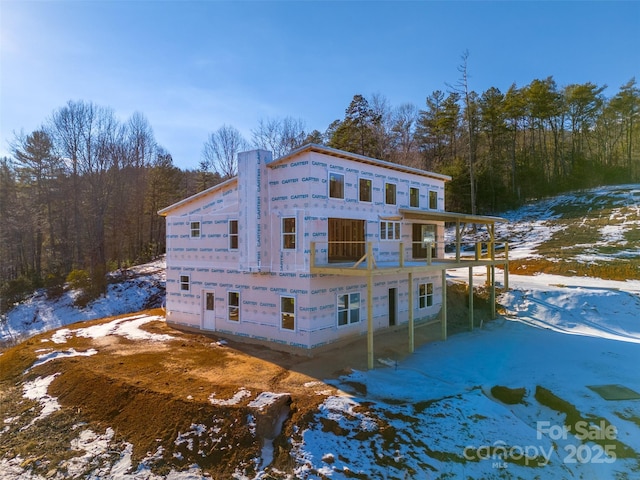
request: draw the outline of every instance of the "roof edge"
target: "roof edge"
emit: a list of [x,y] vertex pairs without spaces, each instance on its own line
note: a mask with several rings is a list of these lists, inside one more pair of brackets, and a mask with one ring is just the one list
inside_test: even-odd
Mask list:
[[399,212],[404,215],[428,218],[438,221],[450,222],[457,221],[468,223],[493,224],[496,223],[508,223],[509,221],[503,217],[482,215],[467,214],[463,213],[440,211],[430,211],[408,208],[400,208]]
[[181,207],[198,199],[216,191],[237,181],[238,177],[234,176],[222,182],[211,187],[179,201],[162,209],[157,211],[157,215],[166,216],[172,210]]
[[395,163],[366,156],[317,144],[311,143],[302,146],[281,157],[273,160],[266,165],[272,166],[289,160],[296,156],[306,152],[313,152],[322,153],[339,158],[344,158],[392,169],[414,174],[425,176],[444,181],[450,181],[453,177],[443,174],[436,173],[430,171]]

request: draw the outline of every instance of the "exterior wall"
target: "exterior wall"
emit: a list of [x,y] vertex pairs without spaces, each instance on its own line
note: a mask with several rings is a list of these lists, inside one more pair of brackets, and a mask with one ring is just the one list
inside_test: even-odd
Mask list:
[[[167,322],[193,328],[210,330],[303,348],[314,348],[348,336],[365,334],[367,330],[366,278],[309,274],[311,241],[317,242],[317,262],[327,261],[328,218],[343,218],[365,220],[366,240],[374,243],[374,255],[381,260],[397,258],[398,242],[380,239],[380,220],[387,218],[399,218],[399,208],[410,208],[410,187],[419,188],[420,209],[427,209],[430,191],[437,192],[437,210],[444,210],[444,181],[437,179],[315,152],[306,152],[285,162],[272,162],[270,152],[254,151],[240,154],[237,179],[198,195],[193,201],[171,207],[167,217]],[[408,275],[374,276],[373,301],[374,329],[389,327],[389,288],[397,288],[397,326],[408,322]],[[440,274],[414,279],[414,317],[416,321],[438,315],[442,298]],[[360,322],[337,326],[337,295],[360,293]],[[281,328],[280,296],[295,297],[295,331]],[[282,249],[282,219],[286,217],[296,218],[296,249]],[[329,198],[329,176],[331,172],[344,175],[344,199]],[[418,309],[418,283],[433,283],[433,301],[430,307]],[[228,292],[239,292],[240,321],[228,320]],[[372,181],[372,202],[360,202],[358,190],[360,177]],[[410,260],[411,222],[401,221],[401,241],[405,243],[406,258]],[[396,184],[396,205],[386,205],[384,199],[385,182]],[[229,224],[231,220],[238,220],[238,249],[230,249]],[[206,291],[214,294],[214,312],[206,325],[204,319]],[[201,231],[198,239],[191,236],[191,222],[200,222]],[[180,280],[181,276],[189,276],[189,289],[184,291]]]
[[[191,290],[185,293],[168,286],[167,317],[168,322],[193,328],[214,331],[307,349],[331,343],[343,337],[364,335],[367,330],[366,278],[360,277],[341,277],[282,272],[260,273],[249,273],[236,270],[225,270],[224,274],[216,274],[216,269],[181,267],[179,275],[189,271],[191,278]],[[396,325],[406,324],[408,320],[408,277],[403,275],[375,277],[373,288],[373,321],[375,330],[389,327],[389,289],[397,288]],[[414,318],[416,322],[432,318],[439,313],[442,298],[440,275],[414,278]],[[339,326],[337,319],[337,296],[345,293],[360,293],[360,322]],[[281,296],[294,297],[296,304],[295,331],[281,328],[280,301]],[[204,305],[203,300],[206,290],[215,294],[215,326],[207,329],[203,323]],[[433,283],[433,304],[422,309],[418,307],[418,287],[419,283]],[[227,299],[229,292],[239,292],[240,315],[238,321],[229,320]]]
[[[428,209],[429,191],[437,192],[437,210],[444,211],[444,181],[423,176],[392,170],[381,166],[362,164],[352,160],[338,158],[311,151],[297,160],[268,168],[269,192],[268,200],[271,216],[272,246],[279,246],[280,217],[296,216],[302,238],[303,251],[281,253],[280,258],[272,258],[272,270],[309,271],[310,243],[315,240],[320,246],[317,262],[326,263],[326,245],[328,241],[328,218],[346,218],[366,221],[366,240],[374,242],[374,253],[390,259],[398,253],[398,242],[381,240],[379,232],[381,218],[397,217],[399,208],[410,208],[409,187],[419,188],[420,209]],[[344,199],[330,198],[328,192],[329,172],[343,174],[345,182]],[[372,179],[372,202],[359,202],[358,187],[360,178]],[[396,184],[396,205],[386,205],[384,199],[384,187],[386,182]],[[401,225],[401,240],[409,251],[412,239],[411,222],[403,221]],[[438,256],[444,255],[444,246],[442,240],[438,246]],[[438,223],[439,237],[443,238],[443,223]]]

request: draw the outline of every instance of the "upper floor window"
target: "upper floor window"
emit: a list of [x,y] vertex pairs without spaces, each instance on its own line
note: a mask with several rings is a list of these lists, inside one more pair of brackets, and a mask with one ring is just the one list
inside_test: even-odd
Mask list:
[[419,207],[419,189],[414,187],[410,187],[410,206],[413,207]]
[[282,219],[282,249],[296,249],[296,217],[286,217]]
[[190,279],[189,275],[180,275],[180,290],[183,291],[189,291],[190,289]]
[[281,299],[281,328],[285,330],[295,330],[295,297],[287,297],[283,296]]
[[400,222],[388,221],[380,221],[380,240],[400,240]]
[[200,238],[201,234],[201,223],[198,221],[193,221],[195,222],[190,222],[190,237],[193,238]]
[[339,173],[331,172],[329,174],[329,197],[333,198],[344,199],[344,175]]
[[429,208],[434,210],[437,209],[437,191],[429,191]]
[[228,225],[229,247],[229,249],[234,250],[238,249],[238,220],[229,220]]
[[229,291],[228,294],[228,300],[227,304],[228,308],[228,320],[239,322],[239,310],[240,312],[239,306],[240,302],[239,301],[239,296],[240,298],[239,292]]
[[361,178],[359,181],[359,200],[362,202],[372,202],[372,180],[370,179]]
[[385,204],[391,205],[395,205],[396,203],[396,185],[391,183],[385,183]]

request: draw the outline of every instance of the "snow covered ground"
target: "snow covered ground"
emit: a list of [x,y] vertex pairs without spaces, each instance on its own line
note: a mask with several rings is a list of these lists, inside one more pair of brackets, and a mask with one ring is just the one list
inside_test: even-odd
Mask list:
[[[640,282],[603,282],[599,280],[542,275],[533,277],[511,276],[512,289],[499,300],[509,309],[505,318],[485,324],[484,328],[450,337],[447,341],[428,344],[397,366],[355,373],[337,381],[334,385],[352,394],[328,398],[318,414],[316,424],[305,431],[294,449],[298,459],[297,475],[301,478],[317,478],[319,472],[332,478],[346,478],[357,472],[376,478],[462,478],[583,479],[636,478],[640,477],[640,400],[606,401],[588,386],[617,384],[640,393]],[[536,398],[537,387],[543,387],[573,405],[585,420],[578,432],[565,425],[566,415],[541,403]],[[493,397],[490,390],[497,385],[527,391],[521,404],[507,405]],[[367,395],[358,394],[348,386],[356,382],[364,386]],[[601,418],[612,428],[602,430]],[[630,458],[626,447],[635,452]],[[327,430],[327,422],[336,424]]]
[[[331,382],[341,393],[327,397],[310,424],[301,425],[292,440],[293,472],[261,471],[256,478],[377,478],[418,479],[449,478],[589,479],[640,478],[640,399],[607,400],[590,387],[617,385],[640,393],[640,278],[617,281],[544,274],[532,276],[510,275],[510,290],[498,299],[507,314],[479,329],[424,346],[400,363],[378,359],[380,367],[368,372],[357,371]],[[585,252],[600,242],[636,257],[640,254],[638,246],[626,241],[623,232],[638,228],[640,186],[600,188],[583,194],[566,195],[536,203],[503,215],[513,221],[499,230],[499,236],[515,240],[511,258],[528,258],[562,226],[549,224],[564,210],[581,202],[595,207],[602,201],[611,207],[611,218]],[[77,437],[69,448],[78,452],[72,471],[86,471],[88,465],[99,465],[83,478],[156,479],[149,469],[154,457],[153,453],[134,470],[126,444],[117,458],[106,456],[114,432],[108,428],[103,434],[79,427]],[[35,299],[8,319],[13,331],[59,327],[85,318],[81,315]],[[133,317],[101,326],[102,330],[64,329],[51,336],[51,344],[62,343],[71,335],[134,335],[143,317]],[[42,404],[39,420],[58,406],[56,400],[46,392],[52,376],[24,383],[24,396]],[[20,458],[0,459],[0,477],[11,479],[40,479],[20,467]],[[519,400],[506,404],[493,390],[497,385],[522,394]],[[188,472],[173,472],[165,478],[186,479],[205,478],[196,464]],[[118,302],[105,301],[106,308],[92,306],[96,316],[112,315]],[[450,281],[465,281],[468,271],[451,272]],[[241,389],[232,400],[246,402],[251,394]],[[47,361],[51,353],[45,350],[38,361]],[[93,354],[66,350],[62,355]],[[238,471],[236,479],[251,479]],[[211,397],[210,402],[230,401]],[[4,418],[5,425],[16,420]]]
[[4,319],[0,319],[0,345],[5,342],[22,340],[42,332],[78,322],[135,312],[144,308],[152,298],[164,298],[165,266],[164,256],[155,261],[128,269],[127,274],[129,278],[117,283],[109,284],[107,294],[90,303],[84,309],[77,308],[73,304],[78,292],[71,290],[66,292],[59,298],[55,300],[48,299],[44,290],[40,290],[28,300],[9,311]]

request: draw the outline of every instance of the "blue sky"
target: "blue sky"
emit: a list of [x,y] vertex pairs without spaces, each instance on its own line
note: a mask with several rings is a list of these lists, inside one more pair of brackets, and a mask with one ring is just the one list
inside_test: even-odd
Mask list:
[[154,129],[156,140],[172,154],[177,167],[197,168],[206,136],[224,124],[236,126],[248,140],[260,119],[290,117],[303,119],[308,130],[324,130],[333,120],[341,118],[354,94],[385,96],[393,107],[409,101],[422,109],[428,95],[458,81],[462,52],[469,50],[468,68],[471,88],[479,93],[493,86],[505,92],[513,82],[520,86],[552,75],[560,86],[589,81],[610,87],[604,93],[610,97],[632,77],[640,77],[640,2],[590,1],[497,1],[423,1],[401,2],[365,1],[232,2],[212,1],[60,1],[0,0],[0,155],[7,155],[14,131],[32,132],[68,100],[83,100],[110,107],[124,121],[135,111],[143,112]]

